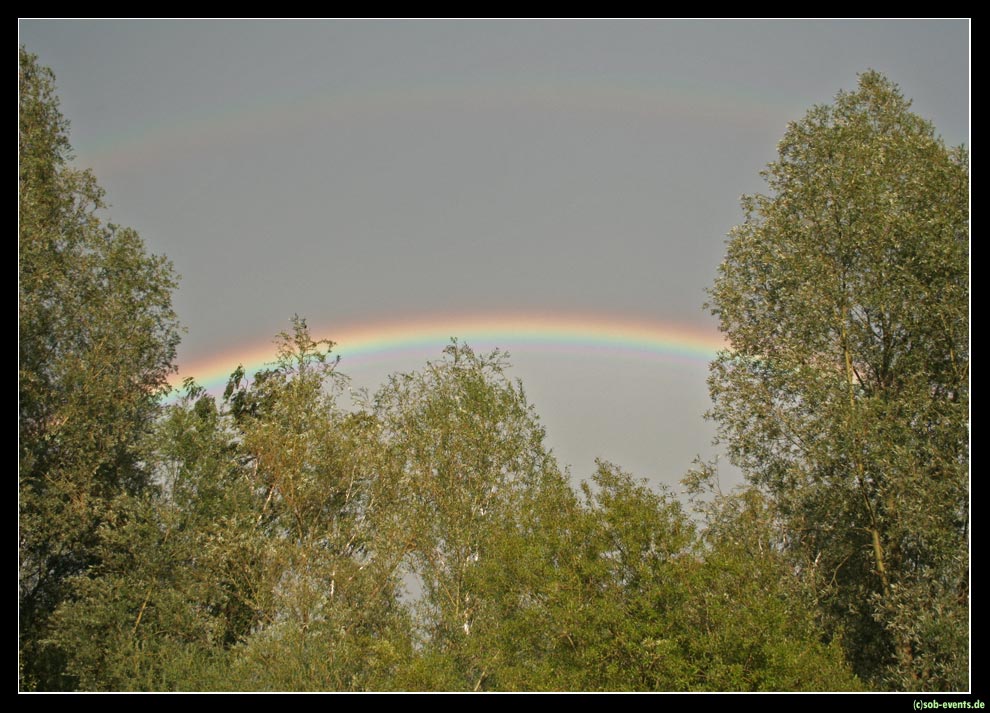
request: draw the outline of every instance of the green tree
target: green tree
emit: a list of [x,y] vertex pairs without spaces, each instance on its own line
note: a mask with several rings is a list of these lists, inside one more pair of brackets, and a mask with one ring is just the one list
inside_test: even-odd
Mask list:
[[560,493],[566,482],[544,442],[544,432],[520,384],[507,378],[505,354],[477,355],[466,345],[455,342],[445,349],[444,358],[415,373],[393,375],[372,402],[380,430],[384,474],[400,491],[403,506],[395,511],[396,521],[403,523],[406,571],[421,591],[415,602],[422,643],[420,655],[404,673],[402,685],[417,688],[487,689],[498,683],[493,674],[503,661],[504,653],[490,645],[499,623],[495,599],[515,593],[496,591],[483,574],[490,566],[500,566],[521,554],[510,545],[516,532],[540,537],[545,533],[547,512],[532,503],[546,492]]
[[857,92],[839,92],[834,104],[815,107],[786,130],[777,159],[763,172],[770,194],[744,197],[745,222],[731,231],[727,255],[711,293],[712,310],[732,346],[712,363],[710,382],[714,417],[733,461],[773,500],[797,568],[815,583],[820,609],[833,635],[840,635],[857,673],[877,686],[960,690],[967,687],[968,532],[968,158],[963,148],[947,149],[930,124],[914,114],[896,86],[874,71],[861,75]]
[[406,612],[399,602],[401,561],[405,554],[405,534],[394,514],[399,505],[394,481],[382,475],[377,422],[365,411],[345,412],[335,403],[345,382],[331,355],[332,342],[312,340],[304,320],[295,318],[292,331],[279,335],[277,360],[273,366],[256,374],[252,384],[240,384],[240,373],[233,377],[225,398],[237,432],[238,452],[255,499],[254,531],[263,538],[264,548],[251,583],[258,619],[235,653],[232,684],[251,690],[361,690],[379,686],[410,645],[410,629]]
[[491,647],[501,653],[492,683],[509,689],[677,691],[778,690],[854,690],[860,687],[836,648],[823,647],[813,615],[799,595],[791,572],[778,552],[758,545],[770,539],[760,517],[742,517],[727,500],[709,513],[704,530],[698,529],[669,490],[652,488],[613,465],[600,461],[590,483],[582,484],[583,502],[568,507],[562,499],[556,507],[554,527],[511,548],[515,555],[492,566],[500,635]]
[[147,254],[135,231],[100,222],[97,212],[104,207],[103,193],[90,172],[72,168],[67,122],[59,111],[52,73],[22,48],[19,57],[19,598],[22,686],[50,688],[73,687],[74,679],[64,676],[64,662],[57,650],[45,644],[52,613],[67,596],[67,581],[98,563],[99,528],[108,521],[118,495],[140,493],[149,483],[150,471],[139,446],[159,410],[158,398],[166,390],[178,340],[178,329],[170,298],[177,281],[167,260]]
[[61,651],[78,688],[98,690],[346,690],[387,687],[392,668],[410,650],[411,634],[407,613],[399,602],[398,568],[405,551],[402,537],[393,530],[395,506],[389,481],[378,477],[378,431],[368,414],[343,412],[335,405],[342,381],[328,343],[313,341],[303,321],[296,319],[292,332],[279,335],[277,361],[248,379],[237,369],[220,404],[191,382],[183,398],[168,407],[150,441],[158,488],[117,504],[114,522],[99,531],[100,562],[69,581],[73,597],[56,611],[51,643]]
[[264,601],[266,543],[258,525],[256,497],[247,476],[247,465],[237,448],[238,436],[212,398],[190,382],[183,397],[168,407],[149,438],[148,459],[156,464],[155,486],[136,496],[122,494],[114,504],[113,517],[98,529],[98,562],[84,572],[69,579],[72,597],[57,608],[49,641],[64,655],[66,670],[81,690],[193,690],[223,688],[230,680],[230,649],[245,639],[258,624]]
[[504,354],[479,355],[456,341],[445,350],[445,358],[416,373],[394,375],[373,401],[381,431],[382,473],[400,489],[395,515],[407,549],[405,567],[421,591],[411,600],[421,639],[398,666],[390,688],[438,690],[842,690],[859,688],[836,647],[823,647],[813,615],[803,604],[786,561],[777,551],[759,561],[734,544],[750,521],[723,515],[736,535],[718,539],[719,545],[704,546],[696,529],[672,493],[651,489],[609,463],[600,463],[581,501],[544,444],[544,432],[520,385],[507,379]]
[[787,531],[781,525],[774,502],[754,486],[741,486],[727,495],[720,490],[716,467],[702,464],[683,480],[702,524],[690,573],[682,575],[686,587],[685,606],[677,630],[697,677],[695,686],[709,690],[852,691],[864,689],[846,661],[839,640],[833,637],[828,644],[816,612],[815,593],[811,584],[796,576],[787,548]]

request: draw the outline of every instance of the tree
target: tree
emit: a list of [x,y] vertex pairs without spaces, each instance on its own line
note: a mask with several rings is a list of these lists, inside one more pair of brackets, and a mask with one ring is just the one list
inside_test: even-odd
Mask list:
[[494,674],[504,655],[490,645],[500,624],[494,599],[515,594],[492,590],[484,574],[490,566],[502,566],[509,555],[505,548],[517,532],[539,537],[548,526],[546,509],[531,506],[533,501],[568,488],[544,442],[544,432],[520,385],[506,377],[506,356],[498,351],[488,355],[475,354],[468,346],[455,341],[444,350],[444,358],[415,373],[393,375],[376,395],[372,405],[380,430],[383,475],[397,487],[404,506],[395,510],[396,521],[403,523],[407,570],[422,590],[416,605],[423,643],[421,656],[406,672],[403,686],[425,688],[489,689],[497,680]]
[[651,488],[610,463],[600,462],[590,483],[583,483],[584,502],[557,498],[546,528],[497,538],[504,556],[479,563],[482,576],[490,588],[496,625],[489,628],[488,650],[498,651],[491,684],[502,689],[708,691],[745,690],[856,690],[859,686],[836,647],[824,647],[812,613],[804,606],[779,551],[748,546],[769,539],[759,517],[744,517],[726,502],[711,512],[705,531],[697,529],[670,490]]
[[787,548],[787,530],[781,527],[774,502],[754,486],[741,486],[727,495],[720,490],[717,467],[703,463],[683,480],[701,523],[696,559],[682,576],[686,590],[683,624],[677,628],[701,686],[709,690],[848,691],[863,690],[864,686],[853,674],[837,637],[823,645],[824,633],[816,612],[814,592],[810,584],[795,576]]
[[166,389],[179,335],[170,297],[177,281],[166,259],[148,255],[135,231],[102,222],[96,213],[104,207],[103,194],[91,173],[73,168],[67,121],[60,113],[51,71],[38,65],[36,57],[21,49],[19,57],[19,516],[20,591],[19,602],[22,685],[55,688],[75,685],[71,677],[64,676],[64,659],[45,642],[52,613],[68,595],[68,581],[98,563],[98,530],[107,520],[119,495],[140,493],[149,483],[150,471],[139,446],[159,410],[158,398]]
[[120,497],[113,524],[99,528],[99,564],[69,580],[73,597],[57,609],[51,642],[62,654],[78,688],[101,690],[349,690],[383,686],[396,662],[410,650],[411,634],[405,609],[400,605],[398,567],[405,553],[390,481],[378,476],[377,427],[367,413],[345,413],[335,405],[343,379],[330,355],[331,342],[312,340],[303,320],[295,319],[292,332],[279,335],[277,360],[248,380],[238,367],[220,403],[190,381],[185,396],[167,407],[150,439],[149,457],[156,465],[156,487],[143,497]]
[[120,495],[113,504],[112,516],[99,528],[96,541],[97,563],[67,581],[72,596],[55,610],[48,644],[61,652],[75,688],[86,690],[197,690],[224,687],[230,680],[230,649],[247,637],[258,623],[263,597],[265,539],[259,534],[255,498],[237,447],[237,436],[212,398],[188,380],[184,397],[169,405],[149,437],[148,457],[155,465],[155,486],[138,495]]
[[255,515],[249,540],[264,542],[251,581],[239,585],[253,589],[257,621],[234,653],[234,679],[240,687],[258,690],[361,690],[379,685],[410,644],[410,629],[405,609],[400,604],[400,564],[405,554],[405,532],[395,514],[400,505],[394,483],[381,472],[377,422],[367,412],[346,413],[335,403],[346,380],[335,369],[338,361],[330,356],[333,342],[312,340],[304,320],[296,317],[291,331],[279,335],[276,363],[255,375],[253,383],[241,384],[241,371],[235,372],[226,392],[225,405],[237,434],[237,451],[254,495]]
[[709,385],[714,404],[712,413],[733,462],[772,499],[787,532],[788,548],[802,574],[815,582],[822,614],[834,635],[841,635],[858,675],[883,687],[960,689],[966,687],[968,582],[968,159],[964,148],[947,149],[930,124],[912,113],[897,86],[873,71],[861,75],[857,92],[839,92],[833,105],[818,106],[789,126],[779,146],[779,158],[763,172],[770,194],[743,197],[745,222],[731,231],[727,254],[711,293],[711,307],[731,345],[712,364]]

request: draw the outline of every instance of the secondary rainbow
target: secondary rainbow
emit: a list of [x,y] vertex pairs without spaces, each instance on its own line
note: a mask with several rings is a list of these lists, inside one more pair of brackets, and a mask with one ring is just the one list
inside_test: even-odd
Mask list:
[[[444,347],[455,337],[478,351],[497,347],[512,352],[530,351],[644,359],[661,363],[675,362],[705,364],[726,344],[716,331],[682,324],[601,316],[545,315],[523,314],[427,317],[400,321],[332,326],[309,327],[313,339],[329,338],[335,342],[333,352],[341,357],[340,369],[346,373],[348,368],[398,358],[418,358],[415,368],[427,359],[439,358]],[[176,386],[189,376],[206,388],[214,390],[222,386],[235,368],[242,364],[248,375],[271,364],[275,356],[275,344],[270,340],[263,344],[250,344],[181,366],[179,373],[171,382]]]
[[420,83],[413,85],[362,85],[332,90],[327,89],[297,96],[264,96],[223,106],[199,114],[162,118],[157,122],[135,125],[129,131],[95,137],[75,148],[84,165],[95,167],[101,176],[143,168],[165,161],[178,161],[191,153],[262,143],[269,137],[317,129],[339,131],[381,120],[470,112],[487,117],[558,112],[571,118],[618,114],[639,121],[658,122],[670,119],[693,122],[711,120],[743,126],[762,126],[777,121],[790,105],[790,97],[780,94],[748,95],[732,85],[688,85],[667,81],[623,79],[580,76],[567,81],[544,81],[514,77],[494,77],[484,82]]

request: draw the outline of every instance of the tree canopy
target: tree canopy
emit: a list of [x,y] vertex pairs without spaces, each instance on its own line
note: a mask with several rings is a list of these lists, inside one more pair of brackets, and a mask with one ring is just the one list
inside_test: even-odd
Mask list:
[[104,207],[103,193],[90,172],[73,168],[67,122],[59,110],[51,72],[38,64],[34,56],[21,49],[19,60],[19,516],[21,663],[26,682],[53,687],[75,684],[63,676],[61,659],[45,644],[51,613],[67,597],[70,578],[97,564],[96,535],[112,516],[113,504],[118,495],[139,493],[149,485],[150,472],[141,450],[142,439],[158,414],[158,397],[166,390],[178,340],[178,327],[170,299],[177,280],[167,260],[147,254],[137,232],[101,221],[98,211]]
[[965,688],[967,670],[968,552],[968,172],[966,151],[945,147],[930,124],[914,114],[896,86],[875,71],[861,74],[858,91],[839,93],[834,104],[815,107],[801,120],[791,124],[779,146],[780,157],[763,172],[770,193],[743,197],[745,222],[731,232],[727,255],[711,293],[711,307],[731,345],[713,364],[710,382],[714,417],[733,461],[775,501],[790,533],[789,546],[806,576],[815,579],[820,604],[833,635],[843,635],[849,657],[860,675],[883,686]]

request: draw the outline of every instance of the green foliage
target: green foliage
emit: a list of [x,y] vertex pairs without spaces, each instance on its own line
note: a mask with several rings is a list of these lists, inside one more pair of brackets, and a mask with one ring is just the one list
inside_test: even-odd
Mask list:
[[814,581],[822,611],[833,633],[843,632],[847,653],[859,674],[877,685],[914,689],[966,689],[968,450],[968,168],[964,149],[947,149],[929,124],[912,113],[897,87],[875,72],[862,74],[857,92],[839,94],[834,105],[814,107],[802,121],[791,124],[779,146],[780,157],[764,172],[771,194],[744,197],[745,223],[731,231],[727,256],[711,294],[713,310],[732,346],[713,363],[710,381],[713,412],[733,461],[773,499],[788,532],[787,544],[805,576]]
[[158,412],[157,398],[166,389],[178,339],[177,323],[170,302],[176,279],[166,259],[147,255],[135,231],[101,223],[97,215],[104,198],[91,173],[72,168],[67,122],[59,111],[52,74],[22,49],[19,58],[19,545],[20,559],[19,598],[22,687],[56,688],[77,684],[63,669],[63,656],[45,644],[52,613],[68,595],[68,581],[99,564],[99,533],[115,510],[118,496],[140,493],[149,483],[149,472],[139,444]]
[[[490,589],[482,571],[515,557],[508,539],[546,527],[547,514],[529,506],[548,492],[560,492],[565,482],[543,442],[544,433],[520,385],[506,378],[504,354],[477,355],[467,346],[455,342],[446,348],[443,361],[430,363],[419,373],[394,375],[374,398],[374,410],[380,427],[386,477],[402,494],[402,507],[394,516],[402,526],[408,572],[423,593],[415,605],[426,656],[444,658],[456,675],[456,688],[477,689],[486,687],[500,652],[484,644],[499,623],[493,600],[501,594]],[[414,686],[423,685],[422,673],[409,672]]]
[[233,461],[245,492],[234,500],[224,488],[226,507],[236,514],[246,502],[248,517],[238,517],[215,541],[221,581],[247,605],[246,618],[229,651],[230,668],[225,686],[254,690],[363,690],[387,673],[408,645],[408,617],[399,605],[398,565],[405,551],[391,521],[395,489],[377,474],[376,424],[363,413],[344,414],[335,403],[342,382],[329,353],[333,343],[312,341],[304,321],[295,319],[292,332],[279,335],[277,362],[247,383],[235,372],[219,416],[232,435]]
[[601,462],[581,501],[543,444],[543,431],[520,386],[506,379],[502,354],[480,356],[457,342],[421,372],[396,375],[364,408],[345,413],[335,403],[340,381],[326,343],[314,342],[301,321],[280,337],[280,360],[248,381],[237,371],[220,405],[191,382],[151,437],[158,487],[138,496],[121,496],[97,536],[98,565],[69,580],[73,597],[58,608],[49,645],[65,657],[65,668],[80,689],[107,690],[842,690],[858,688],[835,646],[825,647],[805,595],[773,537],[766,501],[731,497],[709,507],[705,528],[699,531],[669,492],[653,490],[612,465]]
[[557,505],[559,532],[527,548],[535,553],[516,567],[502,563],[516,582],[500,582],[496,589],[506,631],[495,647],[505,657],[492,679],[507,689],[705,691],[738,690],[855,690],[861,687],[844,663],[840,650],[823,646],[810,609],[805,606],[786,567],[768,554],[769,561],[725,538],[715,538],[717,516],[723,532],[758,539],[766,533],[752,531],[750,520],[738,521],[727,502],[712,510],[707,528],[699,531],[670,492],[653,490],[611,464],[600,462],[591,483],[583,485],[584,501],[565,509]]
[[89,173],[75,170],[49,72],[22,50],[20,74],[20,603],[22,687],[93,690],[860,690],[864,680],[875,686],[962,688],[966,666],[967,371],[965,154],[945,150],[887,81],[865,74],[859,89],[791,127],[767,176],[775,195],[746,198],[747,221],[736,230],[712,297],[733,348],[712,365],[713,412],[732,455],[753,485],[723,495],[713,468],[703,465],[685,478],[696,518],[667,489],[653,489],[611,463],[599,462],[590,482],[575,490],[546,445],[544,429],[502,352],[480,355],[456,340],[418,372],[392,375],[380,390],[346,410],[338,402],[346,383],[328,340],[314,340],[302,318],[277,337],[276,361],[252,376],[238,366],[219,400],[189,380],[173,404],[161,404],[178,337],[169,297],[175,281],[167,261],[146,255],[135,232],[101,224],[102,194]]
[[387,674],[410,644],[408,618],[398,603],[397,566],[404,551],[380,512],[390,496],[370,467],[374,430],[368,417],[343,413],[335,406],[337,376],[327,343],[312,341],[303,321],[296,319],[292,333],[279,335],[278,361],[248,382],[237,372],[220,406],[193,383],[187,383],[185,396],[168,409],[151,441],[159,490],[134,503],[135,514],[129,519],[120,518],[100,531],[101,565],[72,580],[74,599],[59,608],[53,645],[63,653],[79,688],[122,690],[133,689],[342,690],[367,688]]
[[788,548],[787,533],[774,502],[752,486],[742,487],[728,495],[721,492],[716,467],[703,464],[683,480],[703,524],[694,574],[684,579],[691,584],[684,619],[695,636],[684,638],[692,660],[705,663],[701,666],[703,685],[707,690],[766,690],[811,691],[862,690],[864,686],[853,674],[845,660],[837,638],[829,642],[815,615],[815,590],[795,574]]
[[576,549],[579,555],[570,578],[579,602],[567,605],[567,630],[575,651],[579,688],[595,690],[684,690],[690,687],[693,664],[682,655],[681,645],[673,635],[672,624],[684,610],[684,590],[679,575],[690,558],[695,533],[678,502],[666,491],[655,491],[610,463],[599,462],[591,484],[583,483],[582,526]]
[[101,525],[98,550],[100,563],[70,580],[72,598],[62,603],[55,612],[50,643],[64,652],[67,673],[73,677],[80,690],[172,690],[185,687],[187,678],[194,670],[199,677],[221,661],[222,649],[217,645],[224,637],[223,618],[216,615],[223,598],[213,578],[208,555],[196,551],[183,528],[187,525],[181,513],[157,511],[151,500],[126,497],[116,504],[113,520]]

